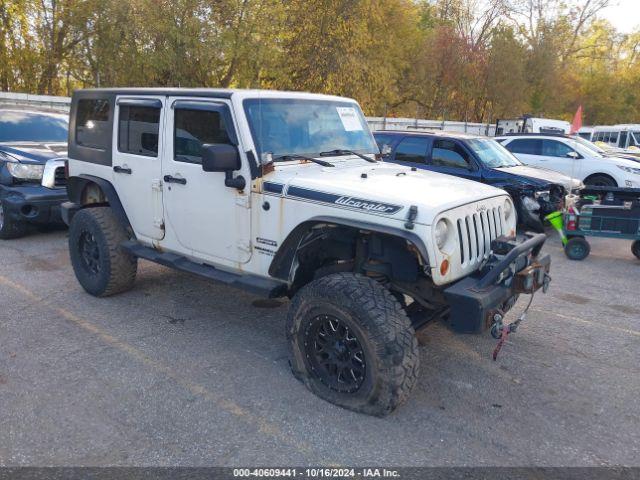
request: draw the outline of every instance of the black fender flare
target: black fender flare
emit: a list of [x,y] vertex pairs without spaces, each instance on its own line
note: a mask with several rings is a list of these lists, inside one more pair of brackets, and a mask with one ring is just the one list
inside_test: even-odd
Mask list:
[[73,208],[69,208],[67,217],[69,222],[71,221],[74,213],[81,209],[91,206],[91,204],[85,205],[82,204],[82,194],[86,186],[91,183],[96,184],[103,192],[110,207],[123,227],[129,231],[133,231],[126,212],[112,183],[102,178],[90,175],[83,175],[69,177],[67,186],[67,190],[69,201],[73,204]]
[[416,233],[389,226],[370,223],[362,221],[329,216],[317,216],[309,219],[301,223],[293,229],[279,247],[269,267],[269,276],[289,282],[290,278],[291,269],[294,263],[299,246],[304,235],[312,226],[320,224],[328,224],[353,228],[403,238],[414,246],[420,254],[426,266],[430,265],[429,260],[428,252],[423,240]]

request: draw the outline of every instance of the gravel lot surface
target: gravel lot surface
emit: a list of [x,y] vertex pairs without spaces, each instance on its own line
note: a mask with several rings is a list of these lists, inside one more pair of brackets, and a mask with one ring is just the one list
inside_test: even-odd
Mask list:
[[[555,237],[544,247],[553,254],[551,292],[535,297],[529,317],[505,346],[496,362],[490,359],[496,341],[489,336],[454,335],[442,324],[432,324],[421,333],[421,378],[408,403],[383,420],[349,412],[319,400],[291,376],[287,363],[284,324],[287,304],[266,304],[251,295],[142,261],[134,290],[105,300],[88,296],[77,283],[68,260],[65,230],[34,234],[19,241],[0,241],[0,465],[156,465],[223,466],[268,465],[417,466],[482,465],[545,466],[640,465],[640,262],[630,253],[630,241],[592,240],[592,255],[584,262],[567,261]],[[514,313],[525,307],[521,299]]]

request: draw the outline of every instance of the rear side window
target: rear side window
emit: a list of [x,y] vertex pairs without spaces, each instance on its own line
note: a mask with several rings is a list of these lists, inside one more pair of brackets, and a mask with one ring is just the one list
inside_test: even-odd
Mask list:
[[504,146],[513,153],[527,154],[534,155],[540,155],[541,149],[541,141],[536,139],[515,139]]
[[400,161],[414,163],[426,163],[427,148],[429,144],[429,139],[422,137],[405,137],[397,146],[395,154],[395,160]]
[[220,112],[216,111],[181,109],[176,109],[175,116],[174,157],[176,161],[192,163],[202,163],[202,146],[205,144],[232,144],[228,134],[224,119]]
[[76,115],[76,143],[81,146],[105,150],[109,148],[111,139],[110,124],[109,120],[110,116],[110,104],[108,100],[104,99],[79,99]]
[[157,157],[158,151],[160,109],[152,107],[130,106],[123,105],[119,107],[118,140],[118,149],[120,152],[146,156]]
[[454,141],[450,140],[439,139],[434,141],[431,164],[437,166],[453,168],[468,169],[470,165],[468,156],[461,145]]

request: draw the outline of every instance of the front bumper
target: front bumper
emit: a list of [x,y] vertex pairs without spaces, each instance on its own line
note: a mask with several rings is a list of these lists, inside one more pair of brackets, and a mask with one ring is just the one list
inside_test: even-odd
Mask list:
[[502,255],[498,255],[494,263],[474,274],[461,280],[444,290],[444,294],[450,307],[450,322],[453,329],[460,333],[480,333],[491,327],[495,314],[504,314],[515,304],[518,294],[532,294],[540,289],[546,290],[549,283],[550,255],[540,255],[540,250],[546,239],[545,234],[538,234],[514,246]]
[[5,216],[17,222],[25,222],[35,224],[58,224],[62,223],[60,211],[60,205],[67,200],[67,193],[65,188],[59,188],[53,189],[35,184],[32,185],[26,184],[12,186],[0,185],[0,198],[3,199]]

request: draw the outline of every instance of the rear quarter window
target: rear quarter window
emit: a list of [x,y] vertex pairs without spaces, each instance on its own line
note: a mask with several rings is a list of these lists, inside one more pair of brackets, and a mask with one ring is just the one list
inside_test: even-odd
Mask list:
[[110,102],[106,99],[80,99],[78,103],[76,115],[76,129],[75,136],[77,144],[86,147],[104,150],[108,149],[110,145],[111,137],[110,110],[111,109]]

